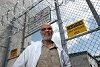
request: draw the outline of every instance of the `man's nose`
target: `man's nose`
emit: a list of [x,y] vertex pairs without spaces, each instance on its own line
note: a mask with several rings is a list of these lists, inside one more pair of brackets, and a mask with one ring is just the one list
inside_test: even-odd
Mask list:
[[45,31],[49,31],[49,29],[45,29]]

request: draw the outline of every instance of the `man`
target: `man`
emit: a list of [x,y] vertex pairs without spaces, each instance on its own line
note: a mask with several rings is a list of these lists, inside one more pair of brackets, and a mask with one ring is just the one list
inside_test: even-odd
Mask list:
[[47,23],[43,23],[43,24],[40,29],[40,33],[42,37],[42,40],[40,44],[34,44],[27,47],[17,59],[13,65],[12,67],[71,67],[69,60],[69,57],[68,56],[64,51],[61,46],[62,45],[57,45],[51,40],[53,33],[52,27],[48,24]]

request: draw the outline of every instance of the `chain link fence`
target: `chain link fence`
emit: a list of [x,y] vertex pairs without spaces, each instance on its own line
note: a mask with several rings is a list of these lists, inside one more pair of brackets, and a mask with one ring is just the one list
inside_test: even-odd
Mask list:
[[[100,40],[99,38],[100,32],[98,24],[91,11],[89,6],[86,1],[87,0],[61,0],[63,1],[58,0],[59,2],[59,6],[61,15],[62,23],[63,21],[63,26],[65,34],[64,33],[66,40],[65,38],[67,48],[71,63],[72,67],[98,67],[99,61],[94,57],[98,57],[99,59],[100,53]],[[51,22],[55,22],[54,25],[54,26],[58,28],[56,24],[57,24],[55,20],[57,20],[56,12],[55,9],[54,0],[45,0],[41,1],[39,0],[29,5],[25,5],[27,4],[27,0],[25,0],[25,2],[21,0],[20,1],[16,0],[12,3],[13,2],[6,3],[0,7],[0,11],[3,13],[0,13],[0,17],[1,25],[2,29],[0,31],[0,49],[6,49],[7,44],[5,44],[6,40],[8,36],[7,37],[8,31],[7,33],[7,28],[9,25],[13,25],[12,35],[10,47],[9,53],[12,49],[19,47],[17,57],[20,53],[22,41],[22,33],[24,26],[23,27],[24,22],[26,23],[25,28],[25,35],[28,35],[28,26],[30,18],[31,18],[41,11],[42,10],[48,6],[51,8]],[[73,35],[70,39],[68,36],[68,33],[67,33],[65,25],[66,26],[67,26],[76,22],[83,19],[85,25],[87,30],[83,33],[75,35],[75,38]],[[91,2],[93,5],[98,15],[100,16],[100,1],[98,0],[91,0]],[[15,61],[10,58],[10,52],[9,55],[9,62],[13,61],[13,62]],[[13,64],[9,63],[8,63],[10,67]],[[24,45],[24,47],[22,48],[24,48],[28,45]],[[4,55],[0,53],[0,56],[2,56]],[[11,23],[12,19],[14,24]],[[26,13],[26,19],[25,16],[25,11]],[[27,40],[28,39],[25,39],[25,43]],[[7,7],[8,5],[12,7]],[[3,61],[0,61],[0,65],[1,63]],[[87,34],[84,34],[85,33]]]
[[[31,1],[23,0],[10,0],[8,1],[2,1],[2,4],[0,4],[0,67],[4,67],[8,66],[7,67],[11,67],[11,66],[15,60],[12,60],[12,58],[17,57],[20,53],[22,41],[22,35],[23,25],[25,18],[25,17],[26,16],[22,15],[26,8],[28,8],[31,4],[32,6],[32,2]],[[12,55],[11,52],[13,49],[17,49],[16,55]],[[21,14],[22,16],[19,18],[19,17]],[[29,15],[28,13],[27,17]],[[26,46],[27,45],[23,46],[26,47]],[[3,3],[4,2],[6,3]],[[8,62],[8,65],[7,64]]]
[[[61,17],[63,22],[64,27],[68,25],[78,21],[82,19],[83,19],[86,27],[87,31],[90,31],[95,29],[99,27],[95,19],[94,18],[92,13],[86,1],[75,1],[71,2],[69,1],[66,5],[62,6],[60,6],[61,13]],[[100,54],[99,52],[100,52],[99,48],[99,44],[100,42],[98,38],[99,38],[99,28],[98,30],[85,35],[79,36],[81,37],[74,38],[70,40],[67,41],[68,51],[70,53],[72,53],[84,51],[86,50],[87,51],[93,55],[95,55]],[[91,0],[92,3],[98,14],[99,16],[100,12],[100,4],[99,6],[100,2],[99,1],[95,1]],[[68,39],[67,32],[65,35],[66,39]]]
[[[76,37],[68,38],[68,33],[65,31],[66,34],[65,34],[68,52],[68,54],[69,54],[72,66],[73,67],[98,67],[97,62],[98,62],[97,59],[93,58],[96,56],[99,56],[98,58],[100,58],[100,38],[99,40],[100,35],[99,37],[100,33],[100,29],[99,31],[100,27],[99,28],[98,23],[100,23],[100,22],[97,22],[96,21],[89,6],[85,0],[77,0],[73,1],[69,1],[65,4],[67,5],[64,5],[60,6],[61,13],[61,17],[63,22],[64,27],[76,22],[82,19],[83,19],[88,33],[84,35],[84,34],[83,32],[81,36],[76,35]],[[99,20],[100,18],[100,1],[98,0],[91,0],[91,2],[93,5],[96,11],[99,16]],[[64,30],[66,30],[65,27]],[[98,63],[99,65],[100,63],[100,62]]]

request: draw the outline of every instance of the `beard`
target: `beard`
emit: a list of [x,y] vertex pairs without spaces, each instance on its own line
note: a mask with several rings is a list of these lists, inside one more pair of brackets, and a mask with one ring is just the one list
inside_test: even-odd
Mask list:
[[47,37],[43,37],[42,35],[42,40],[51,40],[52,38],[52,36]]

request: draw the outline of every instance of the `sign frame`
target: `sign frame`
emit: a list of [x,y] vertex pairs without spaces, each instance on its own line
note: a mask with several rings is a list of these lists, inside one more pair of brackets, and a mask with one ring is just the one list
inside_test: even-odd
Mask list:
[[46,22],[47,22],[47,23],[51,21],[51,11],[49,6],[48,6],[42,10],[34,16],[30,18],[28,25],[28,30],[27,34],[33,33],[34,31],[34,33],[38,31],[39,30],[41,25]]

